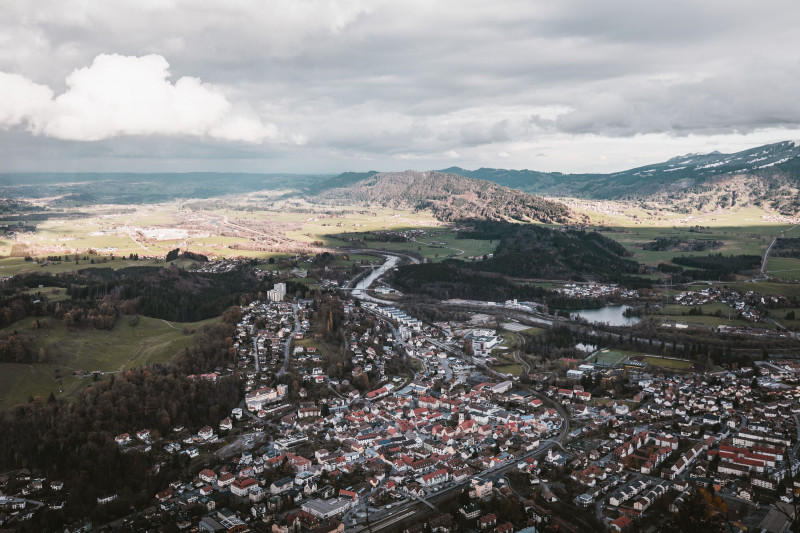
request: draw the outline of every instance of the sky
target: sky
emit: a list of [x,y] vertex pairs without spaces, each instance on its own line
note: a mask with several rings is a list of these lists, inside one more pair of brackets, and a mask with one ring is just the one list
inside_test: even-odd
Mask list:
[[79,0],[9,0],[0,14],[0,171],[167,172],[209,171],[323,173],[347,171],[494,167],[569,172],[611,172],[657,162],[688,152],[737,151],[771,142],[800,139],[800,4],[795,0],[675,0],[669,1],[473,0],[116,0],[108,3]]

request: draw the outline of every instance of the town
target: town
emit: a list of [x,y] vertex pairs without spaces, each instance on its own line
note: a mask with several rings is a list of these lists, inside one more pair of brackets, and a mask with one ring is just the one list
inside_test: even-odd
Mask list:
[[[288,298],[285,283],[276,283],[262,298],[243,306],[233,345],[239,364],[188,378],[211,383],[240,376],[244,395],[239,405],[220,418],[216,427],[176,427],[162,436],[148,428],[132,427],[115,438],[121,453],[146,453],[160,461],[185,455],[194,477],[176,480],[154,492],[151,505],[110,526],[160,527],[180,531],[434,531],[632,531],[662,524],[696,493],[722,501],[725,520],[735,529],[777,531],[792,520],[794,497],[800,490],[797,455],[800,427],[800,364],[793,360],[756,361],[752,366],[717,371],[676,359],[638,356],[588,345],[585,359],[567,358],[537,365],[521,360],[520,372],[504,372],[515,359],[509,344],[514,335],[538,334],[541,313],[515,301],[494,308],[498,313],[530,311],[532,322],[486,315],[481,308],[461,319],[427,323],[364,293],[363,300],[341,291],[335,282],[308,299]],[[63,481],[31,478],[30,471],[0,477],[0,491],[16,487],[20,491],[0,498],[0,520],[22,523],[42,506],[63,507]],[[679,293],[675,301],[692,306],[714,298],[735,304],[727,293],[706,291]],[[591,285],[564,289],[608,293],[614,288]],[[331,352],[331,336],[342,336],[342,353]],[[117,493],[98,496],[98,506],[116,501]],[[89,530],[91,522],[70,525],[69,531]]]

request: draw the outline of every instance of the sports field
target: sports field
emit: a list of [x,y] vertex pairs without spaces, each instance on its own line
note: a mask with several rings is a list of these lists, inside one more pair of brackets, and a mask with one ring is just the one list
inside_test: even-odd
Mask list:
[[602,349],[588,356],[584,361],[588,363],[598,363],[604,366],[612,366],[620,364],[629,357],[629,354],[607,349]]

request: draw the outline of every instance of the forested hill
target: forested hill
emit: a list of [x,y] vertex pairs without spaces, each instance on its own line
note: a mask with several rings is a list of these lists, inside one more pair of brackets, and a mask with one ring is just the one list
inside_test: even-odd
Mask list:
[[430,209],[439,220],[448,221],[469,219],[534,221],[548,223],[565,223],[576,220],[578,216],[562,204],[488,182],[447,173],[406,171],[397,173],[382,173],[371,175],[345,186],[331,188],[316,195],[313,199],[319,202],[345,204],[376,205],[394,208],[415,209]]
[[555,229],[532,225],[509,224],[492,222],[476,222],[473,230],[460,232],[462,238],[487,238],[500,241],[492,259],[467,264],[468,268],[523,278],[593,280],[617,281],[624,275],[637,273],[639,267],[638,263],[629,258],[630,254],[622,245],[596,232],[579,230]]
[[617,282],[630,286],[643,283],[649,286],[651,282],[634,277],[640,268],[621,245],[597,233],[578,230],[552,229],[540,226],[484,221],[474,223],[473,228],[458,234],[462,238],[492,239],[500,241],[494,256],[481,261],[467,262],[456,260],[398,267],[392,282],[402,293],[423,294],[439,299],[461,298],[499,301],[514,298],[522,299],[540,296],[532,285],[519,282],[521,278],[534,279],[583,281],[588,280]]

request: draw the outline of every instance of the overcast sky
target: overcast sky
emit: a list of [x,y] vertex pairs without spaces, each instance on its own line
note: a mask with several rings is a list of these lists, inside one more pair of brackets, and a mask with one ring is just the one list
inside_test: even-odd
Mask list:
[[436,0],[116,0],[107,3],[76,0],[11,0],[0,12],[0,171],[219,171],[336,173],[340,171],[494,167],[572,172],[620,170],[659,161],[687,152],[734,151],[779,140],[800,139],[800,3],[796,0],[692,1]]

